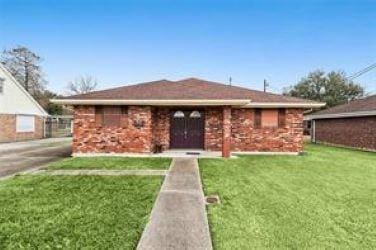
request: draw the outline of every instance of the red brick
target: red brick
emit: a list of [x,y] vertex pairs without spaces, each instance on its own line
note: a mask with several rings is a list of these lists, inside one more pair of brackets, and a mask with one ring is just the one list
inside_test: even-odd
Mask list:
[[316,130],[315,137],[317,142],[323,142],[340,145],[357,148],[362,148],[367,149],[376,150],[376,116],[370,116],[366,117],[341,118],[329,119],[325,119],[315,120],[315,126]]
[[[94,152],[92,153],[109,152],[119,153],[128,152],[138,153],[147,152],[151,152],[156,144],[162,145],[163,149],[169,149],[170,131],[170,109],[166,107],[153,108],[145,106],[129,106],[127,120],[121,127],[96,127],[95,122],[95,108],[90,106],[76,106],[75,111],[73,148],[73,152],[78,153]],[[257,151],[280,152],[298,152],[302,151],[303,139],[303,109],[287,109],[285,126],[282,128],[254,128],[254,109],[233,109],[229,115],[232,123],[227,126],[231,128],[231,133],[229,138],[231,141],[230,145],[231,151]],[[210,151],[221,151],[223,138],[223,107],[212,107],[205,109],[205,137],[204,149]],[[134,127],[134,120],[143,120],[145,125],[141,128]]]
[[14,114],[0,114],[0,122],[1,126],[0,133],[0,142],[25,141],[24,140],[40,139],[44,137],[44,118],[40,116],[35,116],[35,131],[33,132],[16,132],[16,115]]

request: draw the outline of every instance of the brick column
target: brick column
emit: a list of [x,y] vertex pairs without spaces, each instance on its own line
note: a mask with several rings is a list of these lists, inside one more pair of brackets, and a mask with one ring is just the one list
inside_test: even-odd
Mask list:
[[231,139],[231,108],[226,106],[227,107],[223,107],[223,117],[222,136],[223,136],[222,141],[222,157],[226,157],[226,158],[230,157]]

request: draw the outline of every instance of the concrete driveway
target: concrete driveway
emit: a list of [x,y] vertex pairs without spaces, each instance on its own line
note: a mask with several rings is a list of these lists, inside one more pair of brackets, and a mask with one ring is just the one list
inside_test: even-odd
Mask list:
[[71,138],[51,138],[47,139],[23,142],[9,143],[0,143],[0,177],[12,175],[24,171],[35,169],[49,162],[57,160],[71,155]]

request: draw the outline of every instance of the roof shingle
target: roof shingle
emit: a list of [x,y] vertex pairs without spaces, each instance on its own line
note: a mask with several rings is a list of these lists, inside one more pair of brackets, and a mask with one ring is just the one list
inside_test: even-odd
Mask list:
[[376,111],[376,95],[372,95],[365,98],[354,100],[348,103],[332,107],[332,108],[327,109],[319,111],[311,115],[324,115],[339,114],[346,113],[361,112],[372,111]]
[[232,86],[214,82],[193,78],[190,78],[177,81],[162,80],[149,82],[92,92],[85,94],[69,96],[63,99],[92,100],[98,99],[105,100],[188,100],[225,100],[248,99],[253,102],[278,103],[316,103],[313,101],[307,100],[259,91],[236,86]]

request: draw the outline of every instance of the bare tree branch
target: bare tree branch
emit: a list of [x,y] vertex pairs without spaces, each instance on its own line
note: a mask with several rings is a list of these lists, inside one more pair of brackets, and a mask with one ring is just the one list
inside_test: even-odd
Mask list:
[[93,77],[91,76],[80,76],[73,81],[69,82],[67,87],[70,93],[73,94],[84,94],[92,91],[95,90],[98,84],[97,80]]
[[41,69],[40,64],[42,60],[38,55],[31,51],[27,47],[21,46],[16,47],[8,50],[4,50],[1,56],[1,62],[9,71],[23,86],[30,94],[36,97],[45,91],[45,87],[47,83],[43,76]]

